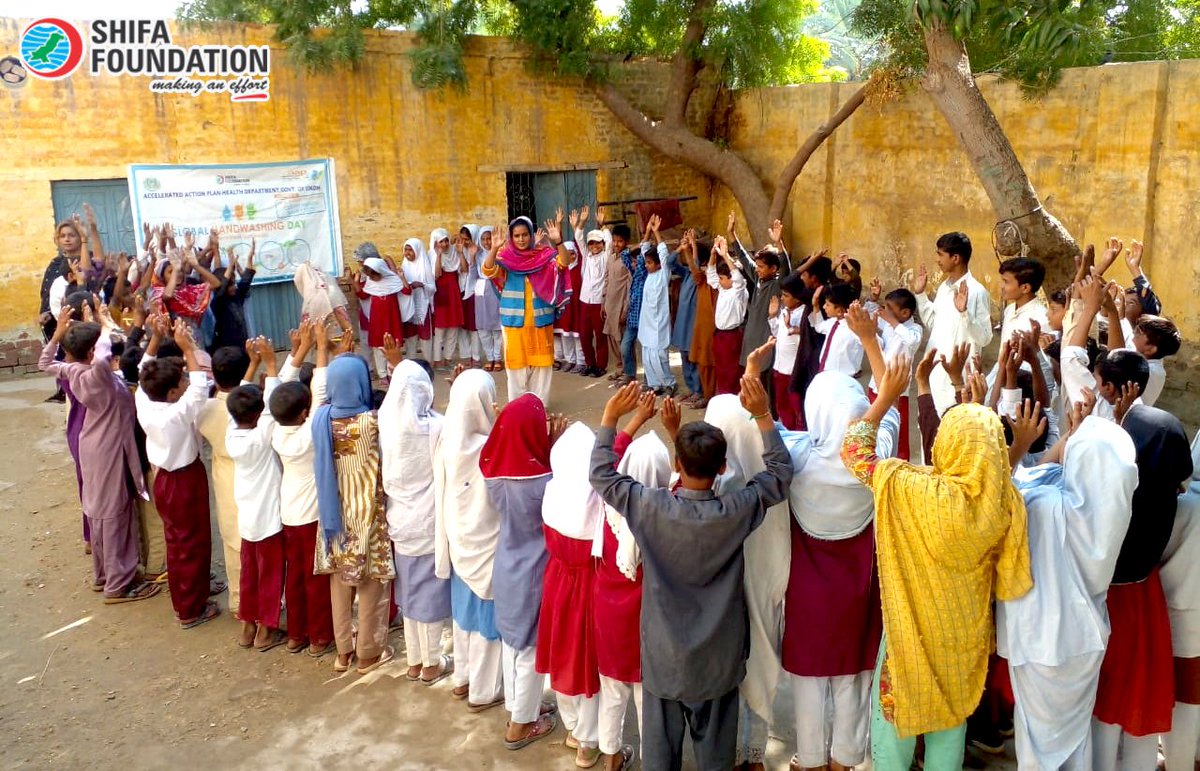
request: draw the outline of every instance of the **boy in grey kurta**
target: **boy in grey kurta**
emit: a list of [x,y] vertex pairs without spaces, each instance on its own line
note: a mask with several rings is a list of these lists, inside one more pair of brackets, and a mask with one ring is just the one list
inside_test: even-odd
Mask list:
[[641,654],[644,694],[642,737],[643,767],[671,771],[681,768],[684,731],[690,729],[698,767],[703,771],[733,768],[737,728],[738,686],[744,676],[749,643],[743,576],[743,542],[763,520],[767,508],[785,500],[792,475],[791,461],[770,417],[767,395],[758,378],[742,378],[741,399],[763,433],[765,469],[741,490],[717,497],[712,483],[725,469],[726,445],[722,431],[702,421],[679,428],[675,439],[676,465],[683,486],[675,492],[645,487],[615,470],[614,436],[617,420],[635,408],[639,394],[636,382],[620,390],[606,406],[591,462],[591,484],[607,503],[625,516],[643,556],[644,588],[641,621]]
[[[72,393],[87,410],[79,441],[79,458],[83,507],[90,523],[94,575],[93,588],[104,593],[104,603],[113,604],[148,599],[160,591],[160,586],[144,582],[138,571],[140,545],[134,495],[147,497],[133,429],[135,412],[133,400],[124,383],[113,370],[111,340],[97,323],[71,323],[72,309],[65,307],[59,318],[55,332],[43,351],[39,361],[39,368],[58,379],[67,380]],[[60,345],[66,350],[66,361],[54,361]]]

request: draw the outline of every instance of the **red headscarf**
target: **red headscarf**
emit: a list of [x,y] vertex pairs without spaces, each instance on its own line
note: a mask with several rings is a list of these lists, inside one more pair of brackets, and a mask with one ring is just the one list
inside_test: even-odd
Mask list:
[[549,461],[550,445],[546,412],[543,404],[537,396],[527,393],[504,406],[481,452],[480,469],[485,479],[525,479],[551,474]]

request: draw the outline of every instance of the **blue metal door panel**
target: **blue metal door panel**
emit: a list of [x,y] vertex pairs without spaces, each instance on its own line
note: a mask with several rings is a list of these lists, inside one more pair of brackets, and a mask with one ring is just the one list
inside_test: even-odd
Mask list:
[[262,284],[254,284],[245,307],[249,334],[253,336],[264,335],[271,339],[277,350],[287,349],[290,345],[288,334],[290,330],[298,326],[301,312],[301,298],[292,281],[284,281]]
[[95,211],[103,249],[110,253],[124,251],[131,255],[137,255],[138,240],[134,228],[126,178],[106,180],[79,180],[53,181],[51,185],[52,199],[56,222],[67,220],[74,214],[83,215],[83,203],[88,203]]

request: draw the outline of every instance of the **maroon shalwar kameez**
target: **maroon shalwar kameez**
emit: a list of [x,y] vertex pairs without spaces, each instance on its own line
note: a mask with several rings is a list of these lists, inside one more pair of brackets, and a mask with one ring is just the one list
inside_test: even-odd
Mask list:
[[293,526],[283,525],[284,548],[286,565],[284,594],[287,608],[287,624],[289,639],[297,643],[306,641],[315,647],[322,647],[334,640],[329,574],[314,574],[314,560],[318,523],[314,521],[303,525]]
[[279,629],[284,587],[284,534],[280,531],[260,541],[242,539],[240,552],[241,566],[238,616],[241,621],[260,624],[271,629]]
[[208,597],[212,546],[211,537],[208,478],[203,462],[198,457],[188,465],[173,471],[159,469],[154,480],[154,496],[164,527],[168,569],[168,585],[174,610],[180,621],[190,621],[200,617],[205,611]]

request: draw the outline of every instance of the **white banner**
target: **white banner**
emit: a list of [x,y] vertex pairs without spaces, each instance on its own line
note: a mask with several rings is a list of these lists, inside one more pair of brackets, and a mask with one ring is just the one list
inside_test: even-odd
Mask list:
[[341,239],[333,159],[319,159],[276,163],[215,165],[130,165],[128,178],[135,230],[139,238],[143,222],[155,226],[169,221],[175,229],[177,242],[186,231],[196,233],[196,244],[203,247],[214,228],[219,233],[223,264],[226,249],[233,247],[243,265],[253,236],[256,240],[255,283],[290,280],[298,266],[310,262],[332,276],[342,275]]

